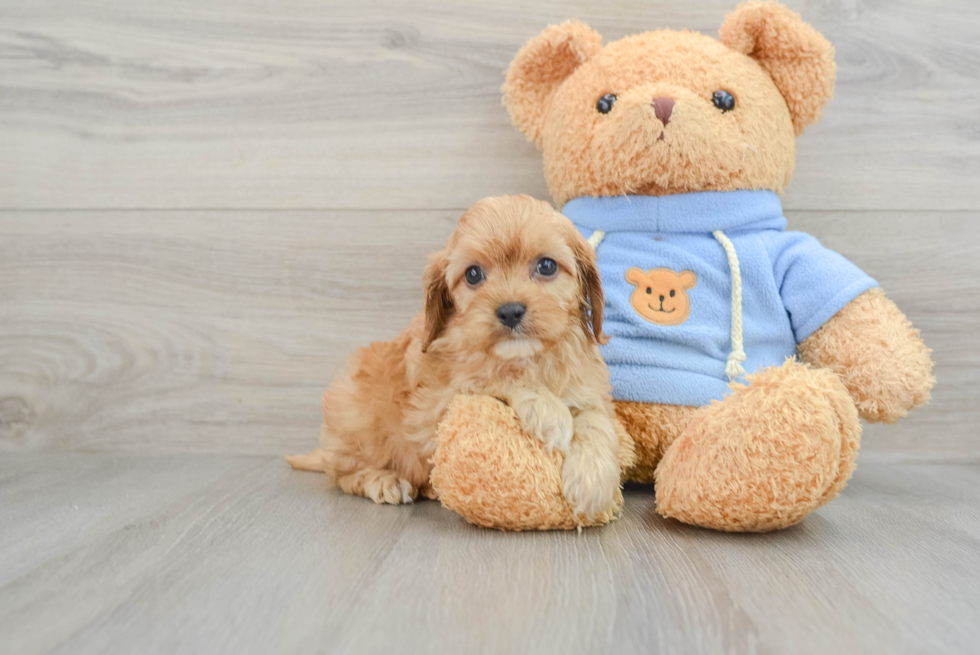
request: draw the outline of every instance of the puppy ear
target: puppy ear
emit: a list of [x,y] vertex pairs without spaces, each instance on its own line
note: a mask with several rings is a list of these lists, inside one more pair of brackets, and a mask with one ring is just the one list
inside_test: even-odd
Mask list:
[[625,278],[629,283],[635,286],[639,284],[643,279],[645,275],[644,271],[636,267],[632,267],[626,271]]
[[585,24],[575,21],[567,21],[558,25],[550,25],[539,35],[531,40],[518,52],[508,69],[503,87],[503,102],[510,114],[514,125],[540,148],[542,147],[541,135],[545,113],[552,94],[562,82],[581,65],[596,55],[602,48],[601,36]]
[[689,270],[685,270],[680,274],[679,279],[684,289],[689,289],[696,286],[697,277],[695,273]]
[[570,222],[567,227],[568,241],[575,257],[579,283],[582,291],[581,306],[581,317],[584,330],[594,338],[597,343],[602,344],[608,343],[608,337],[602,333],[602,328],[604,305],[604,294],[597,265],[594,249]]
[[723,44],[756,60],[770,76],[786,102],[797,136],[807,126],[819,120],[823,106],[832,98],[836,73],[833,46],[796,13],[783,6],[770,2],[753,1],[741,5],[727,17],[720,29],[720,39]]
[[446,278],[446,269],[448,265],[448,258],[445,250],[429,255],[429,262],[423,274],[424,298],[424,333],[420,349],[425,353],[433,341],[440,335],[454,310],[453,302]]

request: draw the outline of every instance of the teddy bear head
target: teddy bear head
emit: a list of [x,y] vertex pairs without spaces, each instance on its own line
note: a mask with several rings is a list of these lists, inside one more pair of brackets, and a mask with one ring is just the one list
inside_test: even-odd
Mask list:
[[560,206],[578,196],[657,195],[710,190],[767,189],[781,193],[790,180],[795,163],[795,137],[820,117],[823,105],[832,97],[835,74],[832,45],[796,14],[773,2],[750,2],[739,6],[722,24],[719,40],[695,32],[662,30],[629,36],[603,46],[600,35],[584,24],[573,21],[548,27],[518,53],[507,71],[503,100],[516,126],[543,151],[545,175],[554,200]]
[[634,267],[627,270],[625,278],[635,288],[630,297],[630,303],[639,315],[656,325],[678,325],[686,321],[690,313],[690,304],[687,291],[698,283],[696,274],[688,270],[677,272],[667,268],[657,268],[647,271]]

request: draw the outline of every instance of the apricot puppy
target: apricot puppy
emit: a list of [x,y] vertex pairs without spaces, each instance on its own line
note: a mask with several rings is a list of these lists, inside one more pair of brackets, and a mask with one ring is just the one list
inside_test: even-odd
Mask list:
[[456,394],[490,395],[512,407],[526,432],[564,455],[562,482],[565,498],[584,520],[611,510],[620,486],[619,446],[607,370],[601,358],[603,296],[593,250],[571,223],[548,204],[525,196],[505,196],[481,200],[464,214],[442,250],[432,255],[424,274],[425,309],[395,341],[374,343],[356,352],[323,397],[322,447],[306,455],[286,458],[295,469],[325,471],[333,484],[350,494],[367,496],[379,503],[408,503],[420,493],[431,498],[435,495],[429,483],[437,426]]

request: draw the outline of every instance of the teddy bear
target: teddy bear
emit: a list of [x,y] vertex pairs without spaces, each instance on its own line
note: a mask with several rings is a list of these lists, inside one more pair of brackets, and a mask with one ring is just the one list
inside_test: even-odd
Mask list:
[[[688,524],[725,531],[770,531],[793,525],[841,493],[854,469],[860,443],[861,421],[893,423],[929,399],[934,381],[930,353],[913,326],[870,276],[805,233],[788,231],[779,200],[794,171],[796,136],[817,120],[833,92],[835,71],[832,45],[793,11],[775,3],[754,1],[739,5],[722,23],[719,40],[691,31],[657,30],[603,44],[598,33],[576,20],[550,26],[520,49],[507,71],[502,98],[515,126],[543,152],[544,173],[554,201],[594,247],[606,299],[605,324],[610,341],[600,349],[610,369],[617,416],[624,429],[623,481],[655,484],[657,513]],[[613,512],[590,518],[575,515],[561,496],[561,456],[522,433],[510,409],[494,398],[458,395],[441,424],[431,481],[443,504],[477,525],[510,530],[570,528],[607,523]]]

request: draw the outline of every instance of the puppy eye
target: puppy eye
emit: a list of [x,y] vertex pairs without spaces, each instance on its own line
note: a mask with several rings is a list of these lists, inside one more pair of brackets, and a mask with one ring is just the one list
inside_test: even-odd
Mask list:
[[611,94],[605,94],[597,101],[596,108],[599,113],[606,114],[611,110],[618,96]]
[[542,258],[537,264],[536,270],[538,274],[544,277],[553,277],[558,271],[558,267],[556,262],[549,258]]
[[675,295],[675,290],[670,290],[670,294],[669,292],[670,297],[674,297]]
[[714,91],[713,98],[713,102],[716,107],[724,112],[733,110],[735,106],[735,100],[733,96],[730,92],[723,90]]
[[649,287],[646,288],[646,293],[649,294],[653,293],[652,292],[652,289]]
[[484,273],[480,267],[475,265],[468,268],[465,273],[465,279],[468,285],[475,286],[484,280],[485,276]]

